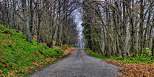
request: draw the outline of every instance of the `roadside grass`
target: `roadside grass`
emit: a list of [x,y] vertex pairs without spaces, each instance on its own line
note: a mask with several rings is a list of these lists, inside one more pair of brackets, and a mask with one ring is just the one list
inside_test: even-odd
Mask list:
[[[47,47],[45,43],[38,43],[37,41],[33,40],[32,39],[32,43],[31,43],[25,40],[26,36],[22,34],[17,32],[13,29],[9,29],[2,25],[0,25],[0,77],[5,77],[24,76],[34,71],[39,68],[46,66],[47,66],[57,60],[63,57],[62,55],[64,54],[64,50],[62,50],[63,48],[67,49],[67,46],[58,48],[51,48]],[[49,61],[47,60],[48,58],[49,60]]]
[[102,59],[102,60],[107,62],[107,63],[122,67],[124,68],[118,70],[122,73],[124,74],[119,77],[154,77],[154,62],[149,56],[143,55],[139,57],[134,57],[136,58],[131,57],[123,59],[120,55],[120,57],[106,57],[102,55],[96,53],[89,49],[86,49],[87,53],[91,56]]
[[153,61],[150,56],[143,55],[136,57],[132,57],[128,56],[130,57],[124,59],[124,58],[121,57],[123,56],[115,57],[106,57],[100,54],[96,53],[91,50],[87,48],[86,50],[90,56],[91,56],[102,59],[116,60],[117,60],[121,61],[125,63],[154,63],[154,59]]

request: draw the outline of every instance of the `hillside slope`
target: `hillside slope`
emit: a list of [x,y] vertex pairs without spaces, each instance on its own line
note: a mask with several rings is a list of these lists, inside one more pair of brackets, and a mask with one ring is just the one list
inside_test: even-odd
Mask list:
[[42,66],[49,64],[49,60],[50,61],[54,60],[60,57],[63,53],[63,51],[59,49],[53,48],[49,48],[44,44],[38,44],[34,39],[31,44],[30,42],[26,41],[25,36],[24,34],[18,33],[14,30],[13,29],[9,29],[1,25],[0,26],[0,77],[7,76],[21,76],[25,75],[29,73],[35,69]]

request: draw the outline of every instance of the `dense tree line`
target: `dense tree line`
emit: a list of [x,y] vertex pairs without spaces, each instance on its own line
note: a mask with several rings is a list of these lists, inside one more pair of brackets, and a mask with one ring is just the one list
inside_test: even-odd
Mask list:
[[85,38],[86,47],[90,48],[91,49],[96,52],[106,56],[119,56],[126,57],[130,54],[131,54],[135,57],[138,55],[147,54],[149,53],[154,56],[154,1],[152,0],[106,0],[102,1],[96,0],[83,0],[83,22]]
[[6,25],[9,28],[13,28],[20,32],[24,33],[27,37],[27,40],[31,42],[33,38],[34,39],[37,39],[38,42],[46,42],[49,47],[52,47],[53,43],[56,43],[56,45],[66,44],[70,44],[72,45],[76,44],[77,40],[77,34],[76,25],[73,19],[72,12],[78,7],[73,5],[73,1],[77,1],[75,0],[34,0],[1,0],[0,3],[0,24]]
[[55,42],[57,46],[58,45],[65,44],[71,44],[73,45],[77,43],[77,34],[76,25],[74,21],[74,17],[72,15],[73,11],[78,8],[82,11],[83,19],[84,32],[85,42],[85,46],[91,49],[96,52],[106,56],[119,56],[126,57],[130,54],[133,54],[134,57],[138,55],[146,54],[150,54],[154,56],[154,0],[0,0],[0,24],[3,24],[10,28],[13,28],[20,32],[24,33],[27,37],[27,40],[31,42],[32,39],[37,39],[38,42],[47,42],[48,47],[52,47]]

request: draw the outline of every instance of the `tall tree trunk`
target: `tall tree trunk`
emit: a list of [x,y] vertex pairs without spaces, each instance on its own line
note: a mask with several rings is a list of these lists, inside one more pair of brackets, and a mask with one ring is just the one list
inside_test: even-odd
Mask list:
[[27,9],[26,0],[22,0],[21,3],[22,1],[22,8],[23,18],[25,29],[24,29],[26,33],[25,33],[27,37],[27,39],[30,43],[32,39],[32,36],[30,32],[30,28],[29,19],[27,13]]

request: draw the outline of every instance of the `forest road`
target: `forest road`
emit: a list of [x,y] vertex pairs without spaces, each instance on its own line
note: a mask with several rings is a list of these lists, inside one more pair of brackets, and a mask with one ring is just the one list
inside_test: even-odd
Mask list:
[[83,49],[76,49],[78,50],[74,50],[71,54],[71,55],[66,58],[62,59],[64,60],[59,61],[56,63],[40,71],[34,73],[29,77],[115,77],[121,75],[121,73],[117,71],[121,68],[116,66],[115,66],[111,64],[108,64],[100,59],[92,57],[87,55]]

